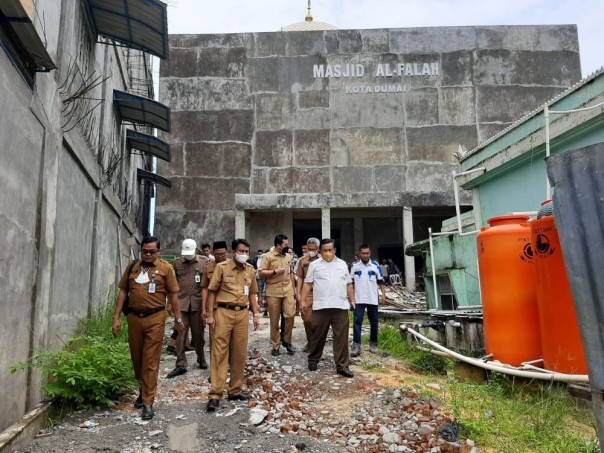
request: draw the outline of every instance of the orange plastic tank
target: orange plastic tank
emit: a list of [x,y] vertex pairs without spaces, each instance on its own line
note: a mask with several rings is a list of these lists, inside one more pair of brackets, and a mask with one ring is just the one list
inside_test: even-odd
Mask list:
[[490,226],[482,229],[477,238],[477,243],[484,326],[485,345],[487,354],[493,354],[493,359],[515,366],[521,365],[521,363],[540,359],[542,354],[536,293],[536,284],[534,270],[534,259],[531,243],[531,231],[526,215],[512,215],[492,218],[488,221]]
[[539,312],[541,337],[544,365],[546,369],[563,373],[574,374],[587,374],[587,368],[585,356],[578,326],[572,297],[567,277],[559,238],[553,215],[546,215],[531,222],[532,240],[532,247],[534,252],[537,289],[537,299]]

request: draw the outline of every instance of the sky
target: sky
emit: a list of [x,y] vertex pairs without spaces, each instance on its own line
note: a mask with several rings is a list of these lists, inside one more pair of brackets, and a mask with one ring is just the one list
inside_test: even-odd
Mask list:
[[[434,26],[496,25],[576,24],[578,28],[582,75],[586,77],[604,65],[604,0],[508,0],[504,2],[491,0],[312,0],[312,13],[314,20],[328,23],[342,29],[387,28],[400,28]],[[306,14],[307,0],[164,0],[168,5],[168,29],[170,34],[199,34],[276,31],[284,26],[303,21]]]

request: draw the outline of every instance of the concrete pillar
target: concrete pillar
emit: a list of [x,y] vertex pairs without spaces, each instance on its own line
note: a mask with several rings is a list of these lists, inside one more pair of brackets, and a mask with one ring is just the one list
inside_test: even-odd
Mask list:
[[[404,248],[410,245],[414,242],[413,234],[412,207],[403,207],[403,234]],[[407,288],[411,291],[415,291],[415,262],[414,257],[405,255],[404,257],[405,261],[405,283]]]
[[363,219],[362,217],[356,216],[354,218],[354,244],[355,254],[360,245],[364,242]]
[[330,209],[328,208],[323,208],[321,211],[321,223],[322,239],[325,238],[330,238],[331,236],[331,228]]
[[235,220],[235,237],[238,238],[245,238],[246,227],[245,222],[245,211],[241,210],[236,211]]

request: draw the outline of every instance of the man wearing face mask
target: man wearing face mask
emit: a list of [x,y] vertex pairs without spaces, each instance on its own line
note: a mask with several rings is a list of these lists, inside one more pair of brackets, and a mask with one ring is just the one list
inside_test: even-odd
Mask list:
[[142,407],[141,419],[148,420],[154,417],[153,404],[157,389],[159,367],[164,334],[166,298],[171,302],[175,318],[174,329],[181,335],[184,331],[178,296],[179,288],[173,266],[159,258],[160,242],[156,237],[151,236],[143,239],[141,243],[141,259],[128,266],[119,283],[120,290],[116,303],[113,320],[112,332],[115,337],[121,329],[120,314],[127,296],[129,300],[129,312],[127,316],[128,330],[128,340],[135,376],[141,384],[140,394],[133,405],[138,408]]
[[263,257],[259,270],[259,275],[267,280],[265,293],[268,305],[270,320],[270,332],[272,347],[271,356],[278,356],[280,352],[281,341],[279,329],[280,316],[283,314],[285,327],[283,344],[287,350],[288,354],[292,355],[296,352],[292,344],[292,331],[295,318],[294,284],[293,273],[291,269],[291,255],[289,254],[288,237],[279,233],[274,240],[274,249]]
[[[202,307],[201,300],[201,278],[205,267],[209,262],[208,258],[196,254],[197,244],[193,239],[186,239],[182,242],[181,253],[181,258],[174,261],[173,265],[180,288],[179,297],[181,312],[186,334],[190,325],[192,336],[192,344],[194,345],[199,368],[204,369],[208,367],[204,353],[204,327],[202,323],[201,312]],[[185,335],[178,335],[175,346],[177,358],[175,368],[166,377],[173,378],[187,372],[187,360],[185,352]]]
[[248,401],[250,397],[242,393],[242,389],[247,352],[249,325],[248,308],[252,311],[254,330],[257,330],[259,325],[257,299],[257,286],[254,267],[248,263],[250,246],[246,239],[235,239],[232,244],[234,254],[232,260],[219,263],[216,267],[208,287],[209,292],[208,305],[216,310],[210,309],[206,323],[213,331],[210,368],[212,388],[209,393],[207,411],[212,412],[216,410],[223,395],[228,370],[230,370],[230,377],[227,391],[229,401]]
[[346,262],[336,257],[335,241],[330,238],[326,238],[321,241],[320,246],[321,259],[310,263],[300,297],[304,302],[312,289],[313,295],[312,333],[308,358],[308,367],[310,371],[316,371],[322,355],[327,335],[331,326],[333,333],[333,352],[337,373],[348,378],[352,378],[353,374],[349,369],[348,335],[349,327],[348,312],[350,307],[355,307],[353,284],[349,282],[348,267]]
[[308,353],[310,350],[310,343],[312,335],[312,323],[313,301],[312,286],[305,300],[300,298],[304,282],[304,281],[308,272],[309,264],[320,258],[318,251],[320,244],[319,239],[312,237],[307,240],[307,243],[304,247],[306,250],[305,254],[298,262],[296,273],[297,279],[296,283],[297,287],[298,300],[300,305],[300,309],[307,339],[307,343],[302,351]]

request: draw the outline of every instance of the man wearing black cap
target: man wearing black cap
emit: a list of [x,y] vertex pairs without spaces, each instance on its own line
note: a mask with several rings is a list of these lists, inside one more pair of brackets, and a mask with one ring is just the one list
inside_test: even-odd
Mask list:
[[250,246],[246,239],[235,239],[232,244],[233,259],[217,264],[208,287],[209,292],[208,303],[210,308],[207,319],[207,324],[213,331],[210,368],[212,385],[206,411],[211,412],[216,410],[222,397],[228,372],[231,371],[227,390],[229,400],[247,401],[249,397],[241,392],[242,390],[247,352],[249,329],[249,310],[253,315],[254,330],[258,329],[257,285],[254,267],[248,263]]
[[[205,267],[203,272],[201,284],[202,292],[202,321],[205,325],[209,311],[212,308],[208,306],[208,296],[209,294],[208,287],[211,280],[217,264],[227,261],[227,246],[225,241],[217,241],[213,243],[213,255],[215,259],[209,262]],[[210,328],[208,335],[210,352],[212,347],[212,333]]]

